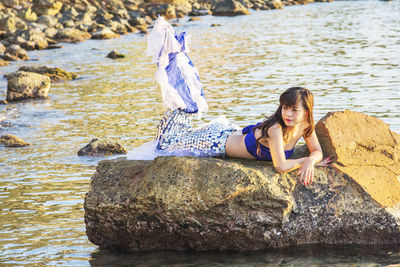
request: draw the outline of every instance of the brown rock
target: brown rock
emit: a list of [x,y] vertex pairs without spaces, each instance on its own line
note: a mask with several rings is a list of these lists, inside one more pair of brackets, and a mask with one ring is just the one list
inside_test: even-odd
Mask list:
[[199,17],[191,17],[191,19],[190,17],[188,21],[199,21],[203,19]]
[[300,184],[294,173],[284,174],[277,174],[272,165],[254,160],[243,160],[208,158],[176,157],[159,157],[152,161],[130,161],[123,158],[100,162],[92,179],[90,189],[86,195],[84,204],[86,229],[89,240],[103,248],[126,251],[179,250],[191,249],[196,250],[261,250],[273,247],[289,246],[314,243],[335,244],[400,244],[400,216],[396,218],[377,203],[353,180],[333,168],[316,168],[314,182],[307,188]]
[[51,82],[68,81],[73,80],[78,78],[78,75],[74,73],[66,71],[60,68],[53,68],[45,66],[23,66],[19,68],[19,71],[30,72],[36,73],[48,76],[51,80]]
[[29,72],[17,71],[6,76],[8,81],[7,90],[7,95],[6,100],[10,102],[15,101],[27,99],[42,98],[46,98],[48,94],[50,87],[50,78],[44,75]]
[[100,140],[96,138],[95,138],[87,145],[78,151],[78,156],[107,156],[117,154],[126,154],[128,151],[119,144],[115,142],[107,140]]
[[66,29],[59,30],[57,34],[53,37],[59,41],[64,42],[75,43],[82,42],[86,40],[91,38],[91,35],[88,33],[77,29],[71,28],[64,28]]
[[10,134],[5,134],[7,135],[0,136],[0,144],[2,144],[7,147],[22,147],[29,146],[30,144],[19,138],[15,136]]
[[51,0],[36,0],[33,5],[32,8],[32,9],[36,14],[40,16],[43,15],[53,15],[53,16],[57,15],[60,11],[63,5],[62,3],[57,1]]
[[222,1],[217,3],[211,10],[213,15],[218,16],[228,16],[245,15],[249,15],[250,13],[247,9],[247,8],[243,6],[240,2],[233,0],[224,0]]
[[20,45],[13,44],[13,45],[8,46],[4,53],[3,59],[6,60],[28,60],[29,58],[29,57],[26,51],[19,46]]
[[316,126],[316,132],[321,143],[325,155],[336,157],[335,169],[336,168],[358,183],[373,199],[386,208],[393,208],[399,205],[400,201],[400,135],[390,130],[388,125],[376,118],[360,113],[352,111],[342,111],[338,112],[328,113],[325,117],[320,120]]
[[105,57],[113,59],[121,58],[123,58],[126,56],[124,55],[119,52],[115,50],[113,50]]
[[114,32],[108,28],[104,28],[98,31],[93,33],[91,37],[93,39],[108,39],[119,38],[120,36],[120,35]]
[[5,66],[9,65],[9,62],[5,60],[1,59],[0,60],[0,66]]
[[3,55],[6,50],[6,46],[4,46],[0,41],[0,57]]

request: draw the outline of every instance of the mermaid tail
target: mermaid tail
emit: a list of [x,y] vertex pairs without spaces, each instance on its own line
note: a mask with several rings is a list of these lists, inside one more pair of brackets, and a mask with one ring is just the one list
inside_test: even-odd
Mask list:
[[178,35],[175,34],[173,27],[160,16],[155,23],[152,31],[148,36],[148,41],[147,54],[153,57],[153,61],[157,62],[156,81],[160,84],[164,103],[172,110],[181,109],[188,113],[201,113],[207,111],[208,107],[197,70],[186,53],[190,51],[187,46],[186,33],[184,32]]

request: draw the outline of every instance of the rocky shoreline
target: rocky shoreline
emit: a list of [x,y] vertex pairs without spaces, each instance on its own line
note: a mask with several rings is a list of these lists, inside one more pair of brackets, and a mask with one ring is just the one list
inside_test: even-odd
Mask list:
[[131,33],[147,33],[149,27],[152,27],[153,22],[159,14],[168,19],[178,19],[187,16],[201,16],[205,15],[226,16],[245,15],[250,13],[249,9],[257,10],[280,9],[287,5],[307,4],[313,2],[328,2],[333,0],[222,0],[153,0],[149,1],[133,0],[118,0],[114,1],[94,0],[3,0],[0,4],[0,66],[8,65],[9,61],[28,60],[29,58],[26,52],[30,50],[62,48],[61,42],[76,43],[91,39],[104,39],[117,38],[121,35]]

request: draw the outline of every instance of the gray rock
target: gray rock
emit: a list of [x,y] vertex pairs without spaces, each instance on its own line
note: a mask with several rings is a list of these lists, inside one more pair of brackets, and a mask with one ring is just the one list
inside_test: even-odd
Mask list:
[[62,2],[60,2],[52,0],[35,0],[33,5],[32,8],[35,13],[40,16],[43,15],[53,15],[53,16],[57,15],[60,11],[63,5]]
[[119,143],[112,141],[103,139],[99,139],[95,138],[87,145],[78,151],[78,156],[107,156],[117,154],[126,154],[127,150],[120,145]]
[[23,9],[18,13],[18,17],[19,17],[24,20],[28,22],[35,22],[37,19],[37,14],[34,12],[33,12],[31,8],[25,8],[27,9]]
[[6,100],[10,102],[15,101],[27,99],[46,98],[48,94],[50,87],[50,78],[44,75],[28,72],[18,71],[8,75],[7,76],[8,83],[7,88],[7,93]]

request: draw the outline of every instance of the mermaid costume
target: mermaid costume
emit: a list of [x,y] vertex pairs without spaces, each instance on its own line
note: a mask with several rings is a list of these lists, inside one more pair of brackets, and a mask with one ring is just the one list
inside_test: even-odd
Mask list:
[[[241,129],[225,120],[215,120],[201,128],[193,128],[191,124],[194,115],[201,117],[202,112],[208,111],[208,107],[198,73],[195,67],[187,54],[188,50],[185,32],[176,35],[172,26],[160,16],[154,25],[152,32],[148,36],[148,43],[147,54],[153,57],[153,61],[157,62],[156,80],[160,85],[164,102],[169,108],[165,113],[158,126],[155,140],[145,144],[127,155],[129,159],[153,159],[157,156],[167,155],[211,157],[226,157],[225,147],[227,139],[232,132]],[[256,159],[272,161],[268,147],[260,145],[261,155],[256,154],[257,147],[253,129],[255,125],[251,125],[243,129],[242,133],[247,135],[245,139],[246,148]],[[288,158],[294,150],[284,152]]]

